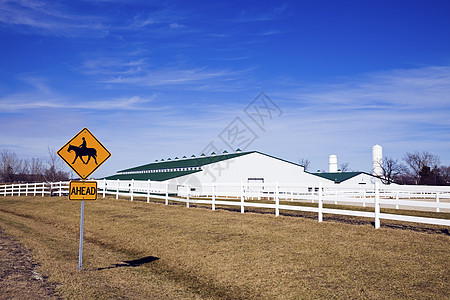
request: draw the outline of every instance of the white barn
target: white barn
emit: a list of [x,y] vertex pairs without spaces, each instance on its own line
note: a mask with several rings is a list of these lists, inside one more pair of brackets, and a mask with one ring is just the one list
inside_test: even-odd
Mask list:
[[319,181],[331,183],[333,181],[312,174],[305,171],[303,166],[256,151],[244,152],[238,152],[230,154],[225,152],[220,155],[213,154],[209,156],[194,157],[161,161],[119,171],[114,175],[104,178],[108,180],[123,180],[156,181],[168,183],[170,191],[179,193],[182,187],[190,186],[191,190],[200,193],[202,189],[209,188],[214,184],[218,186],[232,183],[235,185],[257,183],[274,184],[277,180],[279,183],[306,186],[317,186]]
[[329,180],[333,182],[342,186],[345,185],[351,185],[353,186],[358,185],[362,185],[375,184],[377,181],[379,184],[383,184],[381,179],[373,175],[363,172],[320,172],[316,173],[311,173],[322,178],[326,180]]

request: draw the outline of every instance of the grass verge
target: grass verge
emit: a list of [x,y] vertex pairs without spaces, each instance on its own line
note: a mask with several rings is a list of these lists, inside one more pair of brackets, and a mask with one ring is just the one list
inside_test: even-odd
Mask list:
[[353,218],[330,219],[336,222],[317,223],[313,218],[296,218],[285,215],[276,217],[272,214],[251,213],[242,214],[222,209],[216,210],[188,208],[181,205],[167,205],[109,198],[86,203],[83,271],[77,271],[80,202],[69,202],[65,197],[0,197],[0,226],[31,250],[34,258],[40,265],[39,271],[57,285],[57,292],[61,297],[75,299],[116,298],[231,299],[272,299],[363,298],[368,299],[391,298],[423,298],[446,299],[449,293],[450,267],[449,236],[446,228],[431,225],[432,231],[411,230],[421,225],[397,223],[375,230],[369,221],[352,224]]

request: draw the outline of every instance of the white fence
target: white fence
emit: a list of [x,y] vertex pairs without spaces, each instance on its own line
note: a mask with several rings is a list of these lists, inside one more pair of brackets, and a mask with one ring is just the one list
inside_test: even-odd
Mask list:
[[[450,212],[450,187],[434,186],[411,186],[367,184],[351,186],[325,185],[319,182],[316,186],[304,186],[297,184],[262,183],[218,184],[213,184],[198,186],[175,185],[162,182],[125,180],[98,180],[98,191],[99,197],[109,195],[130,197],[131,202],[136,197],[146,198],[147,202],[152,198],[162,199],[167,206],[170,201],[185,203],[188,208],[191,204],[202,204],[211,205],[212,210],[216,210],[216,205],[240,207],[240,212],[244,213],[246,207],[273,209],[277,217],[281,210],[294,211],[303,211],[317,213],[319,222],[323,222],[323,214],[332,214],[372,218],[375,222],[375,228],[379,228],[381,219],[450,226],[450,219],[381,213],[379,208],[388,208],[416,210],[423,210],[435,212]],[[68,182],[20,184],[0,185],[0,196],[63,195],[68,193]],[[368,207],[373,207],[373,211],[362,211],[347,209],[324,208],[323,204],[335,204]],[[316,204],[313,206],[304,204],[307,202]]]
[[39,196],[56,195],[60,196],[68,194],[69,186],[69,181],[61,181],[59,182],[31,183],[24,183],[6,184],[0,185],[0,196]]

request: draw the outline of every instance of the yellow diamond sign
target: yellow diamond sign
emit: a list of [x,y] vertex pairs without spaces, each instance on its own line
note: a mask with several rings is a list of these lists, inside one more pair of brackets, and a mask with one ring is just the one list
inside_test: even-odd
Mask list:
[[87,128],[84,128],[60,149],[57,153],[74,171],[81,179],[85,180],[90,175],[112,155],[97,139]]

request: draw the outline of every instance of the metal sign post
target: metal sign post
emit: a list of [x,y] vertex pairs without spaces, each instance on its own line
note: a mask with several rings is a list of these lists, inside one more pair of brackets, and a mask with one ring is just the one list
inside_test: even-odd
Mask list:
[[80,225],[80,231],[79,250],[79,257],[78,266],[78,270],[81,270],[82,268],[82,263],[83,245],[83,240],[84,214],[84,201],[81,201],[81,206]]
[[57,153],[73,170],[83,180],[79,181],[71,181],[69,187],[69,200],[81,200],[80,225],[79,255],[78,266],[78,270],[82,270],[83,241],[84,221],[84,212],[85,200],[97,200],[97,181],[86,181],[87,178],[102,164],[112,155],[97,139],[87,128],[84,128],[61,148]]

